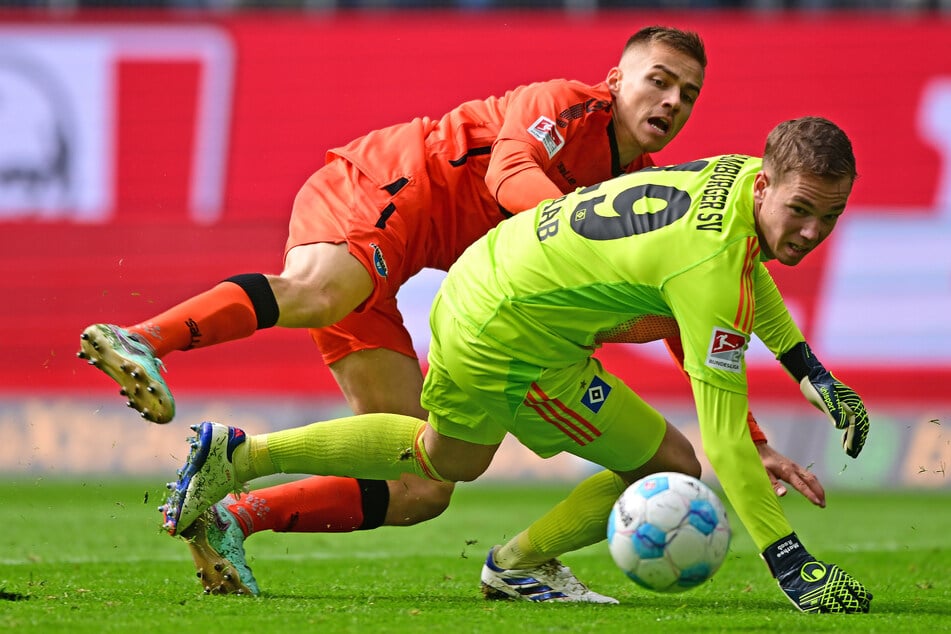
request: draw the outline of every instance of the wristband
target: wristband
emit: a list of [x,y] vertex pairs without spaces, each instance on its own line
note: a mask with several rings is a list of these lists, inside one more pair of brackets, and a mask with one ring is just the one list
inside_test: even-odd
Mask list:
[[803,341],[798,343],[785,353],[779,357],[779,361],[784,367],[793,377],[798,382],[810,374],[810,370],[816,366],[821,367],[821,365],[813,354],[810,348],[806,342]]
[[794,532],[780,539],[769,546],[763,551],[762,556],[768,566],[773,577],[777,578],[785,572],[795,568],[802,562],[811,558],[811,556],[799,540]]

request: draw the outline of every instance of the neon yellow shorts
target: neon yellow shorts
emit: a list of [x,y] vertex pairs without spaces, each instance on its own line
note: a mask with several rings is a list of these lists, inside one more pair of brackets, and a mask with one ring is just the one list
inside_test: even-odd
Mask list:
[[666,431],[665,418],[614,375],[605,371],[598,360],[590,358],[562,368],[543,368],[518,361],[467,333],[436,297],[431,314],[433,336],[429,353],[429,368],[423,388],[422,404],[430,413],[429,423],[439,434],[477,444],[492,445],[500,442],[510,432],[524,445],[544,459],[566,451],[614,471],[629,471],[642,465],[656,453]]

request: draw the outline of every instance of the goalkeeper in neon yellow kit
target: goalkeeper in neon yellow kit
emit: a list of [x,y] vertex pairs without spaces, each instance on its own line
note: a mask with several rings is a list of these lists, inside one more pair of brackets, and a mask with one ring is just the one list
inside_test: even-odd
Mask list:
[[804,394],[844,432],[844,450],[854,458],[862,449],[870,424],[861,399],[819,363],[790,317],[762,261],[772,259],[792,267],[830,234],[847,203],[856,173],[850,140],[836,125],[822,118],[809,117],[780,123],[769,135],[763,158],[725,155],[629,174],[544,203],[505,222],[470,247],[453,266],[432,306],[433,338],[422,404],[430,413],[428,422],[397,415],[371,413],[253,437],[218,423],[197,424],[192,452],[164,508],[166,529],[174,535],[186,529],[206,508],[251,479],[280,472],[392,479],[409,472],[436,480],[470,481],[485,471],[504,436],[510,433],[543,458],[567,451],[606,468],[580,484],[563,502],[507,544],[490,550],[481,576],[486,595],[541,601],[617,602],[586,587],[556,560],[560,554],[603,540],[610,506],[626,485],[649,473],[673,470],[700,476],[699,462],[687,438],[591,356],[602,342],[648,340],[679,327],[706,453],[730,501],[787,597],[801,610],[813,612],[867,612],[872,595],[849,574],[812,556],[799,540],[779,505],[748,433],[745,349],[754,331],[799,383]]

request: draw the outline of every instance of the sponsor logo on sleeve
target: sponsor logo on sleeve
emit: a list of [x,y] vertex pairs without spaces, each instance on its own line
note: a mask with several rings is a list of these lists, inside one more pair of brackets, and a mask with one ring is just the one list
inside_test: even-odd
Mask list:
[[387,277],[388,273],[388,267],[385,261],[382,250],[376,243],[369,243],[373,251],[373,263],[376,270],[381,277]]
[[747,341],[746,336],[738,332],[723,328],[714,327],[712,332],[711,341],[705,364],[709,367],[736,373],[742,372],[743,356]]
[[553,158],[556,153],[564,146],[565,142],[554,121],[544,116],[540,116],[528,129],[529,133],[543,144],[548,154],[549,158]]

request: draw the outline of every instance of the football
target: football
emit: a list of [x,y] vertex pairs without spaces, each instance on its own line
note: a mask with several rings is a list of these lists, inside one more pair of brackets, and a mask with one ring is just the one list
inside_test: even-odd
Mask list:
[[731,529],[721,500],[708,486],[696,478],[680,473],[656,473],[641,479],[625,490],[613,506],[609,519],[607,535],[610,553],[617,566],[633,581],[644,588],[658,592],[682,592],[695,587],[712,577],[724,561],[731,538]]

